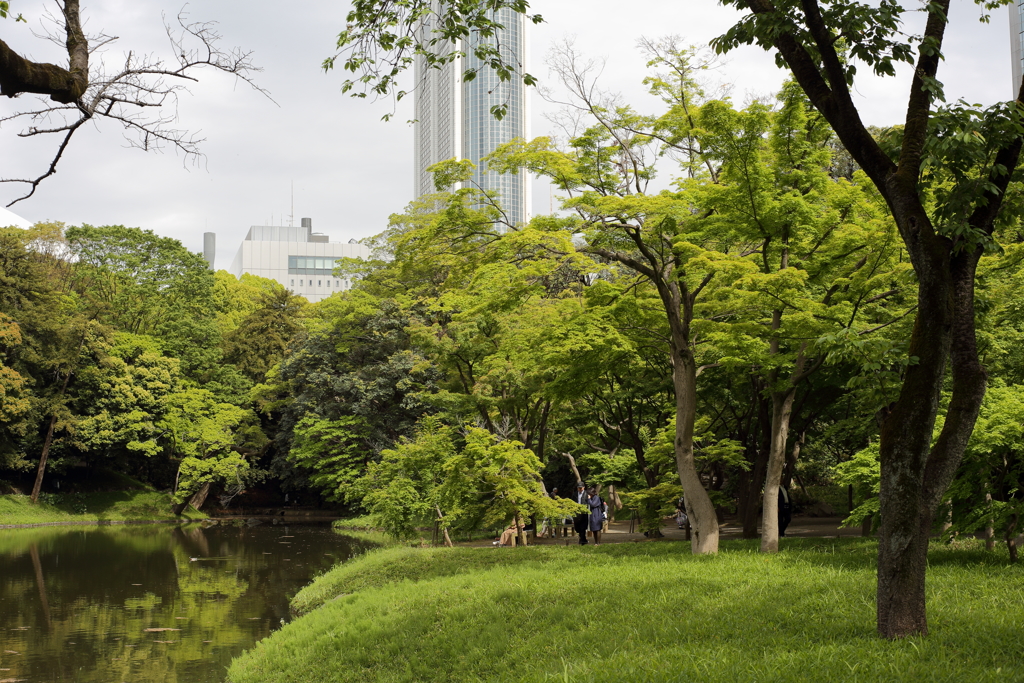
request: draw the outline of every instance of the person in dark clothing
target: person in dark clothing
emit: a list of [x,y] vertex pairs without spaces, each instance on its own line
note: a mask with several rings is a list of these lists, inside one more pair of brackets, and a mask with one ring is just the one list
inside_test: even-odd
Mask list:
[[598,494],[596,487],[591,487],[587,492],[587,504],[590,511],[589,516],[589,527],[593,537],[595,545],[600,545],[600,537],[603,526],[605,513],[603,501]]
[[788,492],[785,487],[780,484],[778,491],[778,515],[779,535],[783,538],[786,534],[786,529],[790,523],[792,518],[792,508]]
[[[589,526],[590,518],[589,512],[584,512],[574,516],[573,521],[574,529],[579,537],[579,545],[585,545],[588,543],[587,538],[587,531]],[[576,489],[572,498],[576,502],[588,507],[588,496],[584,482],[578,481],[576,485]]]

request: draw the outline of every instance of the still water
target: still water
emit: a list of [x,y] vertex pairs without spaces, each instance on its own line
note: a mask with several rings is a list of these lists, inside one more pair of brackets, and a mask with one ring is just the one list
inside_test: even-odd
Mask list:
[[366,549],[369,543],[334,533],[328,525],[193,526],[179,527],[159,524],[127,527],[60,527],[0,530],[0,683],[59,683],[219,683],[230,660],[289,620],[288,600],[317,573]]

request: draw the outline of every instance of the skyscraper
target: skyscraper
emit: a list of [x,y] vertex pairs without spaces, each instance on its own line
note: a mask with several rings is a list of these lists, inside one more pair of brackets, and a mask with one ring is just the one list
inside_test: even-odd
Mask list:
[[[529,217],[529,184],[526,172],[501,175],[487,172],[480,160],[500,144],[527,136],[527,92],[522,80],[515,76],[509,81],[501,82],[493,71],[472,54],[477,38],[464,39],[459,48],[465,55],[439,69],[426,67],[421,57],[415,64],[415,193],[416,197],[435,191],[431,174],[425,171],[430,165],[453,158],[470,160],[476,167],[470,186],[496,192],[511,224],[525,222]],[[505,8],[497,11],[495,20],[505,27],[487,41],[498,44],[502,55],[508,63],[525,65],[527,48],[526,23],[523,15]],[[507,104],[507,113],[500,121],[490,113],[492,106]],[[431,16],[424,23],[421,35],[428,36],[437,17]],[[463,72],[475,69],[476,77],[470,81],[463,81]]]
[[1009,6],[1010,18],[1012,73],[1013,79],[1011,97],[1016,97],[1021,87],[1022,73],[1024,73],[1024,28],[1024,20],[1021,19],[1024,12],[1024,0],[1014,0]]

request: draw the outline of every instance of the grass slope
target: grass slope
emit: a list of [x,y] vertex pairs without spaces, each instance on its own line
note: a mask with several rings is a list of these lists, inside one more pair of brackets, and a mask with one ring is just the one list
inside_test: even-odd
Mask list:
[[1023,681],[1024,571],[997,555],[936,547],[930,556],[929,595],[930,636],[891,643],[874,636],[874,542],[860,539],[787,541],[785,551],[773,557],[756,553],[756,542],[726,541],[718,557],[693,557],[686,544],[662,543],[514,549],[419,549],[396,547],[373,552],[326,573],[296,597],[295,607],[314,611],[288,625],[233,662],[227,679],[233,683],[377,681],[818,681]]
[[[27,495],[0,495],[0,525],[81,522],[144,521],[178,519],[171,514],[172,501],[169,494],[152,491],[125,491],[113,492],[58,494],[43,494],[38,505],[33,505]],[[184,517],[189,518],[202,518],[206,516],[189,508]]]

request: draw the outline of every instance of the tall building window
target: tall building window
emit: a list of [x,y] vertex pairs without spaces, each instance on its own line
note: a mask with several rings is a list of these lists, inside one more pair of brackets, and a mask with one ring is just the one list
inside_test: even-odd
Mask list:
[[302,285],[303,287],[304,281],[300,279],[299,283],[301,287]]
[[320,280],[316,281],[318,282],[317,287],[322,286],[322,281]]
[[295,285],[295,281],[296,280],[292,279],[290,281],[290,286],[294,286]]

